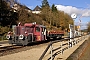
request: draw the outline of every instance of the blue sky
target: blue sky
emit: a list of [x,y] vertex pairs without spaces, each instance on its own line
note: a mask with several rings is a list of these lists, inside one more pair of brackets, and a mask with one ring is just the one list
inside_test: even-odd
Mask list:
[[[75,21],[76,26],[79,22],[79,17],[82,16],[84,16],[80,18],[81,20],[81,25],[83,25],[82,28],[85,28],[88,21],[89,23],[90,19],[90,0],[48,0],[48,1],[51,7],[52,4],[55,4],[58,9],[58,10],[62,10],[69,14],[70,16],[72,13],[76,13],[77,15],[77,19],[76,17]],[[42,0],[20,0],[19,2],[24,5],[28,6],[29,8],[33,10],[35,7],[35,6],[39,5],[37,6],[41,6],[42,4]]]
[[[90,1],[88,0],[77,0],[79,1],[75,0],[48,0],[48,1],[50,5],[55,4],[66,5],[73,6],[81,8],[87,8],[89,4],[90,7]],[[25,4],[27,6],[31,7],[32,10],[35,6],[39,5],[39,7],[42,3],[42,0],[31,0],[33,1],[29,0],[20,0],[20,3]]]

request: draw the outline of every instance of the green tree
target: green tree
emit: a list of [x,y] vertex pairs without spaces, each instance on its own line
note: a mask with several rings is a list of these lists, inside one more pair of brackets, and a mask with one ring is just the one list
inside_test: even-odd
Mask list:
[[22,7],[21,5],[17,12],[18,14],[18,18],[17,23],[20,22],[23,24],[28,20],[29,15],[27,11],[25,10],[25,6],[22,5]]
[[47,6],[45,7],[43,7],[41,11],[42,19],[51,25],[48,26],[50,27],[51,26],[52,14],[52,10]]
[[53,4],[51,8],[52,8],[52,12],[57,12],[57,9],[55,5]]
[[[0,21],[2,26],[11,26],[11,24],[15,24],[15,20],[17,20],[16,15],[17,17],[17,14],[13,12],[12,7],[11,9],[10,4],[5,1],[1,0],[0,3],[0,12],[1,16]],[[6,24],[6,22],[7,22],[7,23]]]
[[42,3],[42,7],[44,7],[48,6],[49,8],[49,4],[47,0],[43,0]]

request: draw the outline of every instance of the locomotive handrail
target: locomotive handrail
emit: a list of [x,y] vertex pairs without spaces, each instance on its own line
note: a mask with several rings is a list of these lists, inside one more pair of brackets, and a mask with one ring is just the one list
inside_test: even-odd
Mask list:
[[33,41],[33,37],[34,39],[33,34],[34,33],[27,33],[32,35],[32,43]]
[[[57,50],[62,48],[62,46],[71,44],[71,43],[75,41],[73,39],[70,43],[70,39],[79,38],[79,37],[83,38],[81,37],[85,38],[85,35],[81,35],[83,36],[78,36],[73,38],[61,39],[62,40],[51,41],[50,43],[45,50],[39,59],[40,60],[42,60],[44,56],[50,47],[52,48],[52,44],[59,42],[62,42],[64,40],[69,40],[69,43],[65,43],[58,47],[54,49],[52,49],[50,53],[53,54],[51,53]],[[52,58],[53,55],[52,54],[50,58],[52,59],[50,60],[54,60]],[[68,49],[68,46],[63,49],[63,50],[66,49]],[[60,52],[63,53],[63,51]],[[80,41],[81,41],[81,40],[80,39]],[[73,45],[74,45],[74,44],[73,43]],[[72,46],[71,45],[71,47],[72,47]],[[69,46],[69,48],[70,48],[70,47]]]

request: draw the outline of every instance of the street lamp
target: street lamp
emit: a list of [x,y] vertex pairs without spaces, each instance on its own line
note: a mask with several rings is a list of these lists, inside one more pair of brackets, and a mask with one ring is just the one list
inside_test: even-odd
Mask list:
[[71,16],[73,20],[73,24],[74,28],[73,26],[74,30],[73,28],[74,32],[73,36],[75,37],[75,23],[74,22],[77,17],[78,16],[74,13],[72,14],[71,15]]

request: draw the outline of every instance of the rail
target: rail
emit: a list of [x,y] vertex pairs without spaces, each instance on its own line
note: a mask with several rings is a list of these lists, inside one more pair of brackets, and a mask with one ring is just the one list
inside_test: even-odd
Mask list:
[[[42,60],[46,54],[49,49],[51,50],[49,52],[50,56],[48,59],[49,60],[54,60],[55,56],[61,53],[62,55],[64,52],[64,51],[72,47],[77,44],[81,41],[85,39],[87,36],[88,35],[82,35],[84,36],[80,36],[72,38],[63,39],[55,41],[51,41],[50,43],[45,50],[39,59],[40,60]],[[56,43],[60,43],[59,47],[56,46],[56,48],[52,47],[54,46],[52,45]],[[57,51],[57,52],[56,53],[56,51]]]

